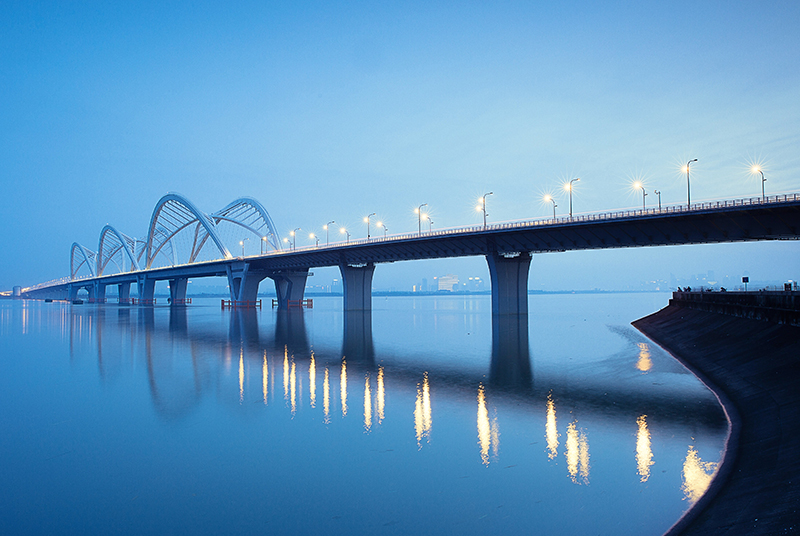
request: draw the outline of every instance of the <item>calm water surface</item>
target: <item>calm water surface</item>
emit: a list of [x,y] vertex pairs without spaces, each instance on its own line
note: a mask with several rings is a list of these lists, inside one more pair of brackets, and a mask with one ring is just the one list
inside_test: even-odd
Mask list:
[[528,326],[514,318],[492,324],[489,297],[375,297],[372,316],[341,313],[341,298],[314,299],[314,309],[299,311],[221,311],[218,300],[197,300],[187,308],[146,308],[15,301],[0,301],[0,501],[0,534],[218,534],[222,533],[335,534],[662,534],[703,493],[720,458],[728,426],[713,394],[676,362],[628,324],[666,305],[667,294],[531,295]]

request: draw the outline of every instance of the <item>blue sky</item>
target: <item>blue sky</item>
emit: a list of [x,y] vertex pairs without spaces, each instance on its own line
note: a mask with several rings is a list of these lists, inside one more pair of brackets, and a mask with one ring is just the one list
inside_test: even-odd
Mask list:
[[[393,234],[416,229],[415,206],[428,202],[436,228],[478,223],[474,200],[488,190],[490,221],[547,217],[553,209],[540,200],[547,191],[556,195],[560,213],[569,206],[560,183],[581,176],[573,195],[576,214],[639,206],[642,198],[629,188],[633,178],[642,178],[648,190],[660,189],[665,205],[685,202],[685,179],[678,167],[693,157],[699,159],[692,172],[692,200],[759,196],[760,179],[747,173],[748,163],[757,160],[765,166],[767,193],[800,192],[800,45],[797,30],[800,8],[797,2],[645,2],[471,3],[307,3],[86,3],[6,2],[0,16],[1,180],[5,219],[0,290],[68,275],[70,245],[77,241],[93,249],[106,222],[133,236],[144,236],[156,201],[169,191],[181,192],[208,213],[241,196],[254,196],[266,206],[283,236],[296,227],[318,234],[329,219],[348,226],[354,237],[366,235],[362,217],[375,211]],[[620,288],[630,282],[706,272],[772,280],[799,279],[800,245],[794,242],[661,248],[540,255],[533,262],[531,280],[533,288]],[[482,258],[404,263],[378,267],[374,285],[406,288],[426,277],[450,273],[486,276]],[[315,283],[335,277],[323,269]]]

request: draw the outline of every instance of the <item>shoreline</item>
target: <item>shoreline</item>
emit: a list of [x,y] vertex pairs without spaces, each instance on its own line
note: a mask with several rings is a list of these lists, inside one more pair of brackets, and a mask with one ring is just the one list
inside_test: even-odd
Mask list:
[[800,328],[682,307],[673,303],[664,309],[633,322],[633,326],[673,356],[701,380],[717,397],[729,421],[728,437],[717,472],[705,494],[667,531],[666,535],[736,534],[761,535],[800,533],[800,492],[796,484],[800,478],[800,398],[797,387],[800,376]]

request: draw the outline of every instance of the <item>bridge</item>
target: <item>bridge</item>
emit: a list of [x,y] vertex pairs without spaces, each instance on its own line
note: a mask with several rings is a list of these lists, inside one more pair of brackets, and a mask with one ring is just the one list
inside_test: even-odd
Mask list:
[[[265,208],[253,198],[239,198],[215,213],[205,214],[181,194],[169,193],[158,201],[151,217],[146,240],[133,239],[107,224],[101,231],[96,252],[75,242],[70,253],[70,277],[25,289],[21,297],[33,298],[54,297],[74,299],[80,289],[88,289],[90,301],[105,301],[105,288],[117,284],[120,303],[153,304],[156,281],[169,281],[171,305],[185,304],[188,279],[221,276],[228,280],[233,306],[255,305],[260,283],[267,278],[273,280],[280,308],[286,309],[290,302],[303,299],[307,278],[312,267],[339,267],[343,283],[345,311],[371,311],[372,279],[376,265],[398,261],[484,255],[490,271],[493,315],[527,314],[527,280],[533,254],[574,250],[775,240],[797,240],[800,235],[800,194],[793,194],[626,211],[617,211],[567,217],[510,222],[354,240],[324,245],[284,249],[274,224]],[[261,245],[260,255],[233,256],[230,248],[236,244],[225,238],[224,228],[234,229]],[[139,297],[132,299],[130,290],[135,282]]]

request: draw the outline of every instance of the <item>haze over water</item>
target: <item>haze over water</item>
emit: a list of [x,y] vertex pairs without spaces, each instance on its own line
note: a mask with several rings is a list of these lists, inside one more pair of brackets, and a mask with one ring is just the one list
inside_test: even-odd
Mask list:
[[343,314],[340,298],[315,298],[313,310],[220,311],[218,300],[197,300],[187,308],[145,308],[14,301],[0,301],[0,424],[0,467],[6,484],[0,492],[0,532],[5,534],[64,533],[168,533],[425,534],[429,533],[498,534],[532,532],[555,534],[662,534],[702,494],[721,455],[727,427],[714,395],[674,360],[628,324],[666,305],[667,294],[530,295],[529,338],[512,322],[493,328],[489,296],[374,297],[372,317]]

